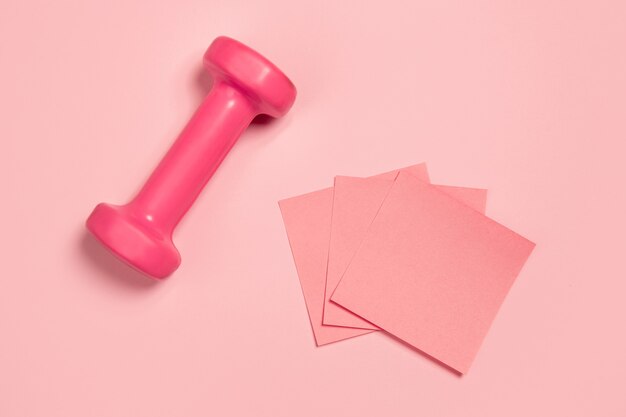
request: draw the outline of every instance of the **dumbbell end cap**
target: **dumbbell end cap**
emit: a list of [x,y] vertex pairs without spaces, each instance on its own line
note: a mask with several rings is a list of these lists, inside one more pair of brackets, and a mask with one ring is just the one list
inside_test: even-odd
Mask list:
[[296,96],[296,88],[286,75],[271,62],[260,54],[247,46],[231,38],[222,36],[215,39],[206,51],[203,61],[207,71],[217,78],[228,80],[257,102],[259,113],[267,114],[273,117],[280,117],[287,113],[293,104]]
[[180,255],[169,236],[162,236],[139,219],[133,217],[126,206],[118,206],[102,203],[96,207],[87,220],[86,225],[88,230],[107,248],[121,260],[137,270],[155,279],[161,279],[165,278],[175,271],[181,263]]

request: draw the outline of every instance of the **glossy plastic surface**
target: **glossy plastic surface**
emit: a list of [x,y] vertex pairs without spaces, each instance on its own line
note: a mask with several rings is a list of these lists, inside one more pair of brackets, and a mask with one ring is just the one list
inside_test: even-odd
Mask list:
[[177,269],[181,260],[180,255],[172,241],[172,234],[175,227],[190,207],[236,141],[255,116],[262,113],[278,118],[287,112],[295,101],[296,90],[290,80],[274,65],[255,51],[230,38],[219,37],[210,46],[204,56],[204,66],[214,79],[213,88],[136,197],[128,204],[121,206],[102,203],[97,206],[87,220],[87,227],[95,237],[120,258],[135,268],[154,278],[165,278]]

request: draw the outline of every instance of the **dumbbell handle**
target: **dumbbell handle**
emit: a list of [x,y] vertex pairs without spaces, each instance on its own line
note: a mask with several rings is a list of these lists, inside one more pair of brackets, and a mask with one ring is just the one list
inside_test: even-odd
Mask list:
[[171,233],[180,220],[188,210],[241,134],[257,114],[257,110],[250,98],[233,85],[226,81],[216,80],[212,89],[175,142],[154,171],[136,197],[131,201],[129,209],[136,215],[149,222],[162,231]]

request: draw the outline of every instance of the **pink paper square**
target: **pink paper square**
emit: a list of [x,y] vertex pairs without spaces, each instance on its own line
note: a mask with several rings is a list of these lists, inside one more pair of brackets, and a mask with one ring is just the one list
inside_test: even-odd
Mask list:
[[316,343],[319,346],[370,332],[370,330],[356,329],[328,326],[322,326],[322,320],[326,269],[330,229],[330,221],[332,210],[333,188],[328,188],[307,194],[279,201],[279,203],[290,244]]
[[[375,330],[379,328],[337,304],[330,302],[330,297],[338,284],[349,263],[364,237],[377,212],[395,180],[395,177],[390,179],[380,177],[362,178],[339,176],[335,178],[329,253],[324,306],[323,324]],[[487,190],[436,185],[438,189],[473,208],[484,213],[487,195]]]
[[467,372],[501,304],[535,245],[528,240],[433,187],[404,173],[400,173],[387,196],[331,299],[365,319],[461,373]]

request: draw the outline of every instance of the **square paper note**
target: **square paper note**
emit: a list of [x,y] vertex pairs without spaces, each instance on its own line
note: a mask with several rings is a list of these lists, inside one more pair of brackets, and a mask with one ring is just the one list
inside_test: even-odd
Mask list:
[[[330,241],[324,305],[323,324],[329,325],[368,329],[377,329],[377,327],[338,305],[330,302],[330,298],[357,249],[365,236],[368,229],[395,180],[395,176],[389,179],[380,177],[362,178],[339,176],[335,178]],[[486,205],[487,190],[481,189],[436,185],[435,187],[463,203],[483,213]]]
[[367,234],[330,299],[335,302],[461,373],[467,372],[498,310],[515,279],[534,247],[533,243],[432,186],[404,173],[400,173],[371,225]]

